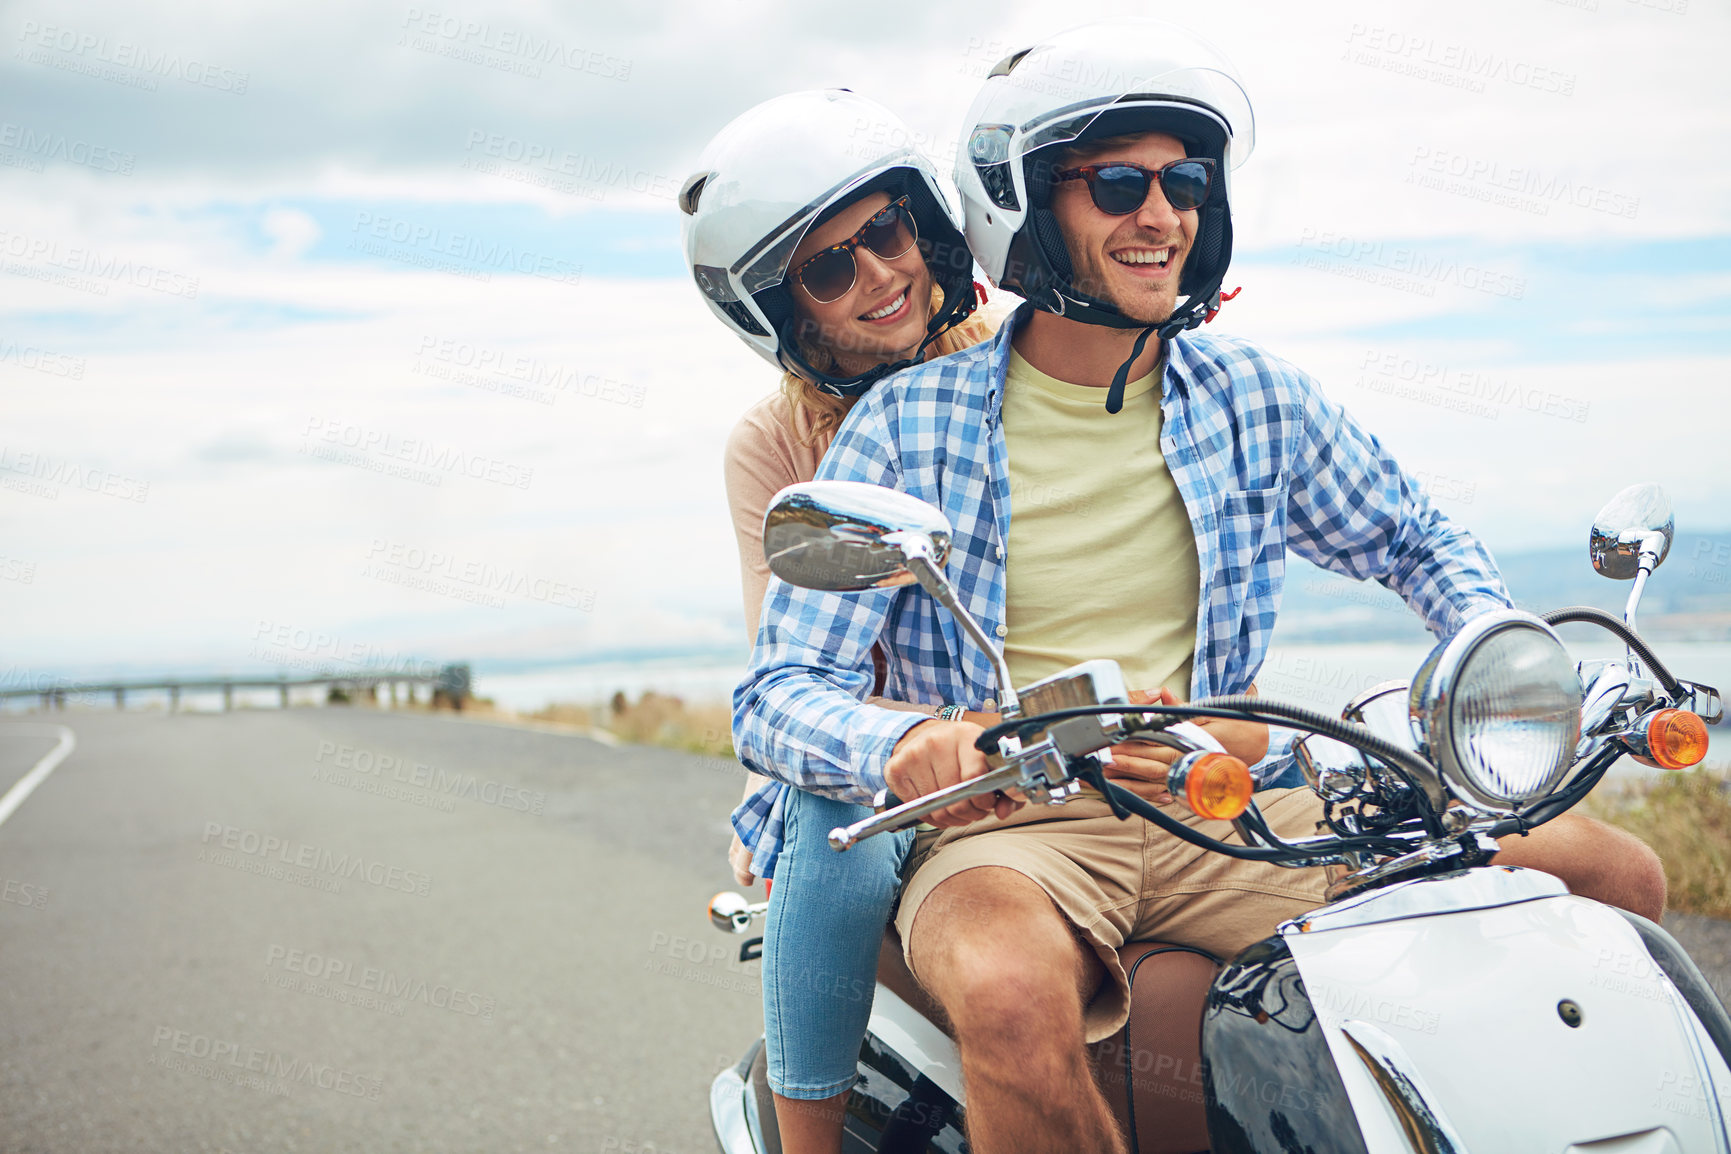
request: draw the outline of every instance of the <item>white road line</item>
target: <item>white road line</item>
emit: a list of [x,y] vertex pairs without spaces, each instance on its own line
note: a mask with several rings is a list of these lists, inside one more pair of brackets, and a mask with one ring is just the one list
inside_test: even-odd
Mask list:
[[42,759],[0,799],[0,824],[4,823],[41,782],[72,752],[76,744],[74,734],[69,728],[61,726],[43,727],[30,726],[8,727],[0,729],[0,733],[8,734],[31,731],[57,733],[60,740],[56,747]]

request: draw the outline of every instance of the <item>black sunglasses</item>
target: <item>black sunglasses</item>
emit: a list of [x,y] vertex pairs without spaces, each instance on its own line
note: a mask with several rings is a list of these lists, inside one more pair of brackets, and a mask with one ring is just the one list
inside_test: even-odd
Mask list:
[[1057,172],[1054,179],[1060,182],[1079,179],[1087,181],[1094,205],[1109,215],[1126,215],[1137,211],[1145,202],[1151,186],[1157,179],[1166,201],[1176,211],[1194,211],[1208,200],[1216,162],[1207,158],[1184,158],[1152,170],[1133,164],[1118,162],[1089,165]]
[[815,254],[795,269],[793,276],[816,302],[826,304],[838,300],[854,286],[857,268],[853,250],[862,246],[883,260],[892,260],[904,255],[917,243],[918,233],[908,197],[903,196],[890,204],[871,218],[852,236]]

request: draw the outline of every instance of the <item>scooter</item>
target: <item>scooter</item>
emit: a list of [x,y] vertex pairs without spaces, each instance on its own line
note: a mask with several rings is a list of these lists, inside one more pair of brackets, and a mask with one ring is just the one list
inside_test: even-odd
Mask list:
[[[1485,1154],[1731,1154],[1731,1018],[1693,961],[1659,925],[1570,893],[1547,873],[1493,864],[1497,838],[1537,827],[1576,806],[1623,755],[1674,770],[1699,764],[1724,707],[1717,689],[1675,677],[1634,627],[1646,580],[1666,557],[1675,531],[1669,500],[1656,485],[1623,490],[1594,518],[1589,555],[1600,574],[1634,581],[1623,619],[1593,608],[1483,613],[1433,650],[1409,682],[1377,686],[1351,701],[1340,718],[1254,696],[1217,697],[1182,706],[1132,706],[1115,662],[1091,661],[1004,697],[1002,722],[979,737],[990,771],[909,803],[886,795],[875,815],[829,835],[837,851],[966,798],[1014,789],[1034,804],[1062,804],[1088,784],[1125,820],[1135,816],[1215,853],[1330,871],[1329,901],[1228,960],[1153,942],[1125,946],[1133,1009],[1124,1032],[1094,1049],[1099,1080],[1138,1154],[1210,1150],[1223,1154]],[[853,592],[918,582],[992,658],[1000,686],[1011,685],[1004,659],[960,604],[942,571],[951,531],[939,510],[904,493],[846,482],[811,482],[782,491],[766,516],[765,551],[777,576],[804,587]],[[965,1095],[958,1052],[936,1009],[905,968],[892,932],[881,958],[878,987],[844,1131],[846,1151],[965,1151]],[[1243,718],[1302,731],[1292,755],[1323,804],[1325,833],[1283,841],[1260,817],[1245,764],[1198,741],[1181,723],[1195,717]],[[780,1154],[761,1040],[711,1084],[710,1113],[723,1154]],[[1236,841],[1208,837],[1106,779],[1104,750],[1127,739],[1163,742],[1180,751],[1167,780],[1172,794],[1200,816],[1231,822]],[[1623,659],[1572,661],[1553,626],[1594,623],[1627,646]],[[717,927],[745,934],[765,907],[722,893],[709,908]]]

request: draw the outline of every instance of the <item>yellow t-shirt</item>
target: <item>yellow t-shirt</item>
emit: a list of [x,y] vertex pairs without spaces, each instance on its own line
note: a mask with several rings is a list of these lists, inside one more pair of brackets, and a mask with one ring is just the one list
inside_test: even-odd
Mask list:
[[1089,658],[1116,658],[1131,689],[1169,688],[1181,699],[1188,700],[1200,585],[1199,562],[1191,521],[1160,449],[1162,368],[1127,386],[1121,412],[1105,412],[1107,389],[1071,384],[1046,375],[1012,350],[1007,372],[1002,415],[1007,451],[1010,494],[1005,655],[1018,688]]

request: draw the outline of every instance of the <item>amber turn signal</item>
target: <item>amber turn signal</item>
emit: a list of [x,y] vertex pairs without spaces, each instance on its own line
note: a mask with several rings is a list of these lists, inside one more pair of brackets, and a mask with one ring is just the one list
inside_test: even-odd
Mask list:
[[1248,806],[1255,786],[1247,765],[1238,758],[1223,753],[1193,752],[1180,758],[1169,773],[1168,788],[1199,816],[1214,820],[1233,820],[1240,816]]
[[1705,724],[1700,717],[1689,711],[1665,708],[1654,715],[1647,726],[1646,737],[1650,757],[1666,769],[1682,769],[1691,767],[1702,761],[1708,752],[1709,738]]

